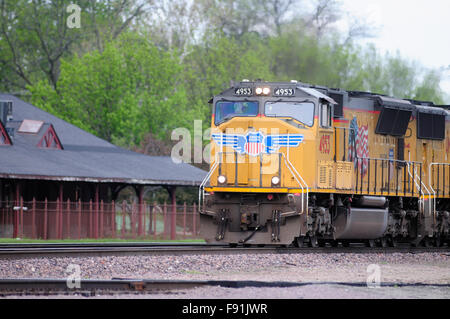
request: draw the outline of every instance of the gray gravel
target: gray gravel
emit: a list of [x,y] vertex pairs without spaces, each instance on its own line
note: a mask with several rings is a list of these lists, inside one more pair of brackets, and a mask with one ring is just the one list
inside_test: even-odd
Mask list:
[[[406,253],[384,254],[337,254],[307,254],[215,255],[159,256],[93,257],[9,259],[0,259],[0,278],[66,278],[71,274],[65,271],[70,264],[80,265],[81,278],[86,279],[134,278],[153,279],[241,280],[280,281],[311,283],[307,286],[283,288],[241,288],[237,289],[214,287],[183,291],[172,294],[130,295],[134,298],[146,297],[153,298],[317,298],[450,298],[450,253],[424,253],[416,254]],[[372,264],[379,265],[381,282],[395,284],[427,284],[432,286],[383,287],[374,289],[364,287],[354,287],[337,285],[332,283],[365,283],[368,276],[367,267]]]

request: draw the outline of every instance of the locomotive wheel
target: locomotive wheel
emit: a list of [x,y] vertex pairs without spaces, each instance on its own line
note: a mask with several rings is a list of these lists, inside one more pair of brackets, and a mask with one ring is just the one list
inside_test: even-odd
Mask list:
[[236,243],[229,243],[229,247],[234,248],[235,248],[239,245]]
[[443,244],[443,242],[442,242],[440,237],[436,237],[435,240],[435,246],[437,247],[441,247]]
[[318,242],[317,237],[313,236],[311,237],[310,238],[310,247],[315,248],[317,248],[319,246]]
[[389,242],[389,246],[391,247],[395,247],[393,248],[397,247],[397,243],[395,239],[393,237],[389,237],[388,242]]
[[420,247],[418,246],[425,245],[424,243],[423,244],[421,243],[425,241],[423,240],[425,239],[418,238],[416,239],[415,239],[410,242],[411,244],[411,246],[416,247]]
[[304,237],[300,236],[301,237],[296,237],[293,242],[294,246],[298,248],[300,248],[304,246]]
[[382,248],[386,248],[387,246],[387,239],[383,237],[383,238],[380,239],[380,245]]
[[318,246],[321,247],[325,247],[326,245],[326,241],[322,239],[319,239],[318,242]]
[[375,241],[373,240],[369,240],[366,242],[366,246],[372,248],[376,247],[375,246]]
[[350,247],[350,242],[346,240],[345,240],[343,241],[342,242],[342,246],[345,247]]
[[428,237],[427,236],[424,240],[424,245],[427,249],[428,248],[433,246],[432,239]]

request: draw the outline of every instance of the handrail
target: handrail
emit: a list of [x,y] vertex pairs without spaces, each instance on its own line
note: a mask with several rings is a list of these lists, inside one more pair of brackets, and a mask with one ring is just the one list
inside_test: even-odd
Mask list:
[[[302,212],[305,212],[304,202],[305,204],[304,198],[305,188],[306,190],[306,212],[308,210],[309,192],[309,188],[303,177],[299,174],[297,170],[289,160],[284,153],[280,152],[280,153],[284,159],[286,167],[288,168],[291,174],[294,178],[300,187],[302,191]],[[201,211],[204,201],[204,188],[206,184],[210,179],[212,175],[219,165],[220,162],[218,154],[225,154],[223,153],[216,153],[214,163],[210,170],[201,183],[199,189],[199,211]],[[239,163],[235,163],[236,166]]]
[[[418,175],[417,171],[417,167],[414,167],[411,171],[411,164],[418,164],[421,168],[422,162],[414,161],[408,161],[392,159],[380,158],[358,157],[357,156],[357,160],[372,160],[393,163],[401,163],[406,164],[408,173],[412,180],[419,194],[422,198],[425,196],[424,189],[430,198],[432,198],[432,193],[427,186],[423,181],[421,176]],[[434,219],[436,214],[435,205],[433,210],[431,201],[429,201],[429,207],[430,215],[432,211],[433,211]],[[423,200],[424,199],[420,199],[420,206],[424,212],[425,204]],[[429,187],[432,189],[431,184],[431,179]],[[434,197],[437,194],[433,191]],[[403,189],[404,193],[407,191]],[[431,172],[431,165],[430,170]]]
[[[421,177],[420,175],[420,178],[417,174],[417,169],[416,167],[415,172],[416,178],[419,178],[421,185],[426,191],[427,192],[430,199],[434,197],[431,196],[431,194],[430,190],[426,186]],[[429,209],[431,215],[432,207],[431,203],[429,200]]]
[[[430,187],[433,191],[436,195],[436,193],[433,187],[432,186],[432,182],[431,178],[432,174],[432,166],[437,165],[438,167],[442,165],[442,166],[446,166],[450,167],[450,163],[446,163],[434,162],[430,164],[429,165],[429,185]],[[443,184],[444,188],[442,193],[445,195],[445,180],[443,177]],[[439,191],[439,170],[437,175],[438,177],[438,193]],[[445,167],[444,169],[443,174],[445,178]],[[449,169],[449,173],[450,175],[450,171]],[[449,177],[450,179],[450,176]]]
[[[359,166],[361,160],[361,167],[363,167],[365,161],[367,161],[368,179],[367,184],[367,192],[369,192],[370,182],[370,166],[371,162],[375,161],[375,187],[374,191],[377,191],[376,183],[377,179],[377,165],[379,161],[381,164],[386,163],[390,165],[397,164],[397,165],[401,164],[408,169],[403,168],[404,177],[406,180],[406,171],[408,171],[408,174],[412,180],[416,185],[419,194],[422,193],[420,186],[409,169],[412,163],[413,169],[416,165],[422,167],[423,163],[416,161],[409,161],[394,159],[385,158],[367,157],[360,157],[356,156],[356,162]],[[356,189],[358,193],[358,183],[360,178],[361,184],[361,193],[363,188],[364,175],[362,173],[361,175],[357,174],[356,181],[357,182]],[[397,195],[399,190],[398,172],[396,172],[396,178],[395,191]],[[384,168],[382,164],[381,171],[381,183],[382,181],[381,191],[384,192],[383,188],[384,178],[383,176],[384,172]],[[406,182],[404,179],[403,184],[403,192],[406,196]],[[388,179],[388,185],[390,182],[390,177],[395,177],[390,175],[390,169],[387,173]],[[387,190],[388,196],[391,192],[390,187],[389,185]],[[408,190],[411,183],[411,181],[408,181]],[[421,180],[421,178],[418,179]]]
[[213,173],[218,166],[219,162],[218,160],[218,156],[216,153],[214,164],[208,173],[205,177],[200,185],[199,190],[199,203],[198,208],[201,213],[202,209],[202,208],[204,200],[204,188],[205,184],[209,181]]
[[433,225],[435,225],[436,221],[436,215],[435,217],[436,209],[436,193],[433,187],[432,188],[431,177],[431,169],[433,165],[437,164],[439,164],[434,162],[430,164],[429,165],[429,175],[428,173],[429,181],[429,186],[433,193],[434,198],[433,203]]
[[[423,182],[421,176],[418,176],[416,167],[414,170],[414,177],[410,170],[410,162],[405,162],[407,163],[408,173],[413,179],[414,184],[415,184],[418,191],[422,196],[423,198],[425,194],[422,190],[423,189],[425,189],[431,199],[431,193],[424,183]],[[419,202],[422,207],[422,211],[424,212],[425,208],[423,199],[419,199]],[[432,208],[431,206],[431,202],[429,202],[429,207],[430,213]],[[418,179],[420,183],[420,186],[417,182],[416,179]]]
[[405,163],[423,164],[422,162],[414,161],[410,161],[400,160],[384,158],[366,157],[356,157],[359,159],[375,160],[386,161],[392,162]]
[[[434,205],[433,209],[433,213],[434,225],[436,222],[436,198],[437,198],[435,189],[433,188],[432,183],[431,177],[432,175],[432,166],[436,165],[448,166],[450,167],[450,163],[445,163],[433,162],[429,164],[428,178],[429,180],[429,186],[433,193],[434,197],[434,202],[433,200]],[[444,188],[443,192],[445,196],[445,180],[443,179],[444,184]],[[439,170],[438,172],[438,190],[439,188]],[[445,167],[444,169],[444,177],[445,175]]]
[[[280,153],[283,157],[285,160],[286,165],[294,178],[297,182],[302,190],[302,212],[304,212],[305,211],[304,206],[304,188],[306,188],[306,213],[308,210],[309,192],[309,188],[307,184],[289,160],[285,155],[284,153]],[[300,178],[301,182],[298,180],[297,176]],[[298,175],[296,176],[294,173],[294,171]]]

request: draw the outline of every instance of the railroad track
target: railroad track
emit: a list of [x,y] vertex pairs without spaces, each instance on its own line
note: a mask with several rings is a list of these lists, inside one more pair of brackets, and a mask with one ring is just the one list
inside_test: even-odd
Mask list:
[[371,248],[365,246],[361,244],[351,244],[350,247],[332,247],[302,248],[269,246],[263,247],[230,247],[227,245],[213,245],[198,243],[100,243],[67,244],[58,243],[54,244],[0,244],[0,258],[21,258],[79,256],[116,256],[139,255],[178,255],[201,254],[259,254],[318,253],[412,253],[437,252],[450,253],[450,246],[436,247],[412,247],[408,244],[400,244],[396,247],[389,247],[383,248],[379,247]]
[[[13,295],[73,295],[77,296],[91,297],[99,294],[104,295],[138,293],[154,294],[157,293],[176,293],[182,290],[192,289],[200,287],[244,288],[246,287],[271,288],[278,288],[299,287],[311,285],[335,285],[353,287],[367,287],[367,282],[308,282],[258,281],[238,280],[234,281],[226,280],[161,280],[114,278],[110,280],[102,280],[84,279],[79,281],[77,286],[74,286],[74,282],[66,279],[33,279],[24,278],[22,279],[0,279],[0,297],[5,297]],[[380,287],[436,287],[445,288],[450,287],[450,284],[403,283],[392,283],[386,282],[380,284]]]
[[156,280],[128,279],[114,278],[110,280],[87,280],[83,279],[78,282],[72,281],[65,279],[31,279],[25,278],[23,279],[0,279],[0,296],[15,295],[19,294],[38,295],[42,294],[49,295],[70,293],[86,296],[92,296],[98,293],[107,293],[111,294],[118,293],[143,292],[154,292],[169,291],[183,289],[191,289],[203,286],[219,285],[218,283],[206,281],[184,280]]

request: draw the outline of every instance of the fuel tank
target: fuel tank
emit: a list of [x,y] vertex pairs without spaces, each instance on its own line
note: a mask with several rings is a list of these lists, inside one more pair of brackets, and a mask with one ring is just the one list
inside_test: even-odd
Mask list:
[[366,208],[346,208],[342,207],[338,210],[338,214],[334,221],[335,230],[334,239],[374,239],[381,238],[387,229],[388,221],[388,209]]
[[374,196],[361,196],[356,202],[356,203],[358,206],[367,207],[378,207],[382,208],[385,207],[387,201],[386,197]]

